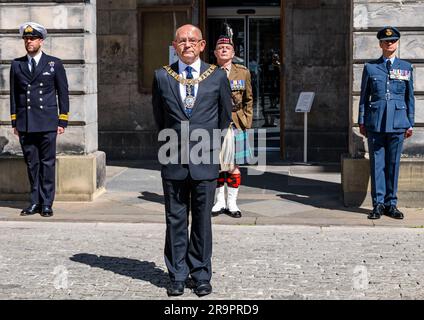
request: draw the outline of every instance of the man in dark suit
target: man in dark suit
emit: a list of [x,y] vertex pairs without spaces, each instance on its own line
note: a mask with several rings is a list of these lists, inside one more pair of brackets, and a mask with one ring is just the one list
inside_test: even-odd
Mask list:
[[378,59],[365,64],[362,77],[361,91],[358,123],[360,127],[360,132],[368,138],[371,174],[371,190],[374,209],[368,216],[369,219],[379,219],[383,213],[395,219],[403,219],[404,215],[397,208],[397,188],[401,153],[404,139],[411,137],[414,124],[414,105],[413,69],[410,63],[396,57],[400,34],[397,28],[388,26],[381,29],[377,34],[382,52],[382,56]]
[[42,25],[32,22],[28,22],[20,25],[19,32],[23,39],[27,55],[12,61],[10,72],[10,110],[12,126],[16,135],[18,135],[26,164],[31,188],[31,203],[29,207],[22,210],[21,215],[31,215],[39,212],[43,217],[49,217],[53,215],[52,207],[55,194],[55,171],[56,149],[56,136],[64,132],[68,122],[69,103],[67,78],[62,62],[57,58],[46,54],[41,51],[42,44],[47,35],[47,31]]
[[[228,128],[231,120],[232,103],[230,86],[224,71],[212,65],[205,64],[198,56],[204,51],[206,44],[199,29],[192,25],[185,25],[177,29],[173,45],[179,57],[178,62],[155,71],[152,102],[155,120],[159,130],[170,129],[180,138],[186,133],[190,134],[195,130],[201,129],[208,133],[210,140],[201,142],[208,148],[203,148],[203,155],[210,160],[196,164],[191,157],[187,162],[183,161],[184,154],[190,154],[196,142],[182,141],[178,145],[178,152],[182,158],[177,163],[162,163],[162,176],[165,201],[166,227],[165,259],[171,282],[167,292],[171,297],[184,294],[185,282],[190,274],[196,284],[194,290],[198,297],[212,293],[212,287],[210,283],[212,272],[211,266],[212,246],[211,211],[213,204],[217,179],[219,172],[219,162],[212,160],[213,130]],[[192,221],[190,238],[188,232],[188,215],[191,207]]]

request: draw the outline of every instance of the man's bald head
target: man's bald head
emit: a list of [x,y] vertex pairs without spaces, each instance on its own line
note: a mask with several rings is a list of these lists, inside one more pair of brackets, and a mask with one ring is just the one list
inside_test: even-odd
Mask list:
[[175,40],[178,38],[179,34],[183,34],[189,32],[196,34],[199,40],[203,38],[202,33],[202,31],[197,27],[191,24],[187,24],[178,28],[175,33]]
[[173,42],[173,45],[180,60],[189,65],[195,62],[199,57],[200,53],[204,51],[206,44],[205,40],[203,40],[201,30],[197,27],[191,24],[187,24],[180,27],[176,30],[175,39]]

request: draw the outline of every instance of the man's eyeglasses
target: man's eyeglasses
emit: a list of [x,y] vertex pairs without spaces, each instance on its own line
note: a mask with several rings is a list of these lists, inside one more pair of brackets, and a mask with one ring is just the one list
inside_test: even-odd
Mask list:
[[177,45],[180,46],[184,46],[187,42],[188,44],[188,45],[192,47],[196,46],[199,42],[203,41],[203,39],[198,40],[196,39],[181,39],[177,41]]

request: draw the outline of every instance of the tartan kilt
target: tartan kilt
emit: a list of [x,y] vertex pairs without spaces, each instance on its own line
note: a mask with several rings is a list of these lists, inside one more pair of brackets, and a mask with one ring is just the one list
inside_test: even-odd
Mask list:
[[252,153],[251,148],[249,143],[249,139],[248,132],[240,129],[234,128],[235,150],[235,155],[234,159],[236,165],[240,165],[247,164],[248,160],[252,158]]

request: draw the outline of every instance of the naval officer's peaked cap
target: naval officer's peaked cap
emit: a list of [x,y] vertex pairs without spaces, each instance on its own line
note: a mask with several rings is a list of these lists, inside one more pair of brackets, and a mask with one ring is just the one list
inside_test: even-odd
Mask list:
[[29,36],[34,37],[38,37],[42,39],[45,39],[47,35],[47,31],[45,27],[40,24],[33,22],[26,22],[22,24],[21,24],[19,28],[19,32],[22,38]]

